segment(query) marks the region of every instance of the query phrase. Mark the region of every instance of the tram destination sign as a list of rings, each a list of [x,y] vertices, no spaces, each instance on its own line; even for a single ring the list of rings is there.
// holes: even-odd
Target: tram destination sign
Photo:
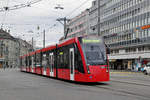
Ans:
[[[82,43],[101,43],[101,40],[95,39],[82,39]]]

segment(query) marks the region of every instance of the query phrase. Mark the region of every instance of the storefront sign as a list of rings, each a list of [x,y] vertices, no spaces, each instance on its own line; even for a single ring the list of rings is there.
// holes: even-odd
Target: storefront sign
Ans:
[[[150,28],[150,25],[146,25],[144,26],[141,27],[142,30]]]
[[[109,62],[116,62],[116,59],[110,59]]]

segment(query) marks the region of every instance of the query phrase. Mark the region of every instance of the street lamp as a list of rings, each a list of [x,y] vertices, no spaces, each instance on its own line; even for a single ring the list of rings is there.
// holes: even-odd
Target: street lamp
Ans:
[[[69,30],[69,27],[68,29],[66,23],[67,25],[67,21],[71,20],[69,18],[68,20],[65,16],[64,18],[59,18],[55,20],[59,22],[64,26],[64,40],[66,38]],[[63,10],[64,8],[59,5],[61,4],[58,4],[56,8],[55,6],[55,9],[59,9]],[[62,23],[62,21],[63,21],[63,22]]]
[[[45,30],[43,30],[43,48],[45,48]]]
[[[57,4],[57,6],[53,8],[58,9],[59,9],[63,10],[64,8],[59,5],[61,4]]]

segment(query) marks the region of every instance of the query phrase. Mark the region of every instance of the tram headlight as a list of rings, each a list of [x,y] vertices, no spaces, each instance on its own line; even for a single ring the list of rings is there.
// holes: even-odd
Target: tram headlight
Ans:
[[[109,72],[108,68],[109,69],[107,66],[106,70],[107,74]]]
[[[87,71],[89,75],[90,74],[90,70],[88,65],[87,67]]]
[[[88,74],[90,74],[90,71],[88,69]]]

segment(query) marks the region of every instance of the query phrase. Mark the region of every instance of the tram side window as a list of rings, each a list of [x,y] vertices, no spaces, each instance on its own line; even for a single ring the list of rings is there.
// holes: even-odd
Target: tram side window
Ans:
[[[64,67],[63,60],[63,56],[64,56],[62,48],[59,48],[58,51],[58,68],[63,68]]]
[[[25,58],[23,58],[23,65],[25,68],[26,65]]]
[[[36,55],[33,55],[33,66],[36,67]]]
[[[42,54],[38,53],[36,55],[36,67],[40,67],[41,65],[41,55]]]
[[[69,66],[69,55],[68,57],[69,53],[69,49],[68,46],[64,48],[64,67],[67,69],[71,68]]]
[[[30,64],[29,55],[27,58],[27,65],[29,68]]]
[[[42,67],[45,67],[43,68],[47,67],[47,57],[46,53],[43,53],[42,56]]]
[[[48,54],[47,52],[47,64],[50,68],[51,66],[55,68],[57,67],[54,65],[56,62],[55,58],[56,60],[55,56],[56,58],[54,50],[51,51],[50,50]],[[53,59],[52,57],[51,53],[52,55],[53,53]]]
[[[69,69],[69,58],[68,54],[69,56],[69,51],[68,46],[64,46],[66,47],[62,47],[58,49],[58,67],[61,68],[65,69]]]
[[[49,53],[47,51],[46,56],[47,67],[48,66],[50,65],[49,57]]]
[[[28,60],[26,56],[25,58],[25,65],[27,68],[28,64]]]
[[[58,53],[56,54],[57,51],[55,50],[53,50],[54,58],[53,57],[54,64],[54,68],[58,68],[58,64],[57,66],[58,62]]]
[[[22,68],[23,64],[23,58],[20,58],[20,65]]]
[[[80,54],[79,51],[78,47],[77,47],[75,43],[74,47],[75,45],[75,69],[82,73],[84,73],[84,69],[82,59]]]
[[[31,56],[28,57],[29,65],[30,67],[32,64]]]

